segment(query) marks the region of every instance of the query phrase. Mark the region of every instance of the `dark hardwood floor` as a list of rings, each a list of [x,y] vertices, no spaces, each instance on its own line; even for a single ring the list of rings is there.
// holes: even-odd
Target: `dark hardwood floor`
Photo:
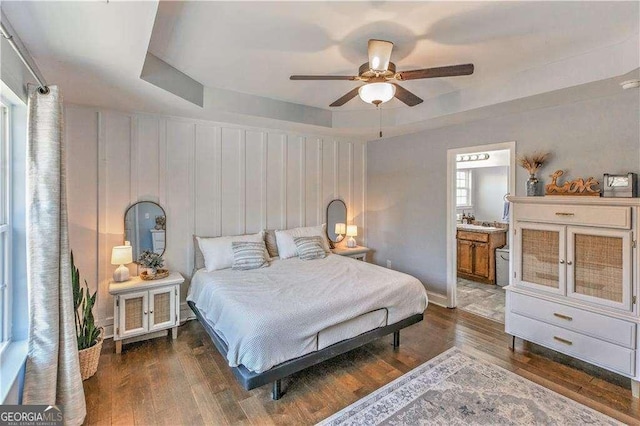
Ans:
[[[640,424],[640,401],[632,399],[629,381],[579,363],[565,364],[567,359],[519,340],[513,352],[508,349],[509,337],[504,333],[502,324],[462,311],[430,305],[426,312],[424,321],[403,330],[400,351],[393,351],[391,335],[295,375],[283,382],[286,395],[279,401],[271,401],[269,385],[249,392],[242,389],[198,322],[191,321],[180,327],[178,339],[174,341],[169,337],[125,345],[121,355],[115,355],[113,341],[105,341],[97,374],[84,382],[87,404],[86,424],[166,425],[275,424],[312,424],[325,418],[451,347],[456,346],[568,397],[630,424]]]

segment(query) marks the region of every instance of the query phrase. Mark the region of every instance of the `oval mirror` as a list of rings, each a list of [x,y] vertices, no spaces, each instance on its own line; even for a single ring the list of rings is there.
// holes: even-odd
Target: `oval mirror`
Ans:
[[[129,241],[132,247],[134,263],[135,263],[143,251],[151,251],[160,255],[164,254],[165,248],[166,220],[166,215],[164,209],[156,203],[147,201],[142,201],[131,205],[126,211],[124,220],[125,236],[125,240]]]
[[[337,243],[343,240],[346,234],[347,212],[346,204],[341,199],[335,199],[330,202],[327,207],[327,222],[326,230],[328,239],[333,243]]]

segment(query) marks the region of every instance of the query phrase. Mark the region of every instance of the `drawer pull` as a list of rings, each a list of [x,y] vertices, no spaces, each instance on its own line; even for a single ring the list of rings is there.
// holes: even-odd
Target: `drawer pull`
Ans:
[[[568,321],[572,321],[573,318],[569,316],[563,314],[557,313],[552,314],[557,317]]]
[[[556,212],[555,215],[558,216],[572,216],[576,215],[574,213],[560,212]]]
[[[570,341],[559,337],[558,336],[554,336],[554,339],[558,341],[567,345],[571,345],[574,343]]]
[[[571,266],[573,263],[572,261],[567,261],[567,265]]]
[[[559,263],[562,264],[564,264],[566,262],[562,259],[560,259]]]

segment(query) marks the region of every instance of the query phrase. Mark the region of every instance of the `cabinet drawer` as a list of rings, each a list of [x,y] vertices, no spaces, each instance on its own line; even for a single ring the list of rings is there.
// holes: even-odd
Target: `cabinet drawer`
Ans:
[[[511,334],[571,356],[578,358],[626,376],[635,376],[635,351],[590,337],[559,327],[512,313],[509,313],[508,323]]]
[[[572,224],[588,226],[595,226],[627,229],[631,229],[631,207],[619,206],[587,206],[540,204],[514,204],[514,217],[521,221]]]
[[[636,325],[634,323],[579,309],[553,302],[539,299],[536,297],[510,292],[510,304],[512,312],[584,334],[629,348],[635,348]]]
[[[457,231],[457,238],[461,240],[475,241],[480,242],[488,242],[489,240],[489,234],[485,233],[481,233],[465,231]]]

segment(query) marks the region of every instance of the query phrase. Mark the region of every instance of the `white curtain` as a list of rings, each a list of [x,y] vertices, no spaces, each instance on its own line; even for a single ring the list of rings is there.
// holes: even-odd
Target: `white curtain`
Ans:
[[[62,405],[66,424],[81,424],[85,418],[86,410],[83,387],[80,374],[74,318],[68,236],[65,154],[63,134],[63,110],[61,97],[56,86],[50,86],[47,94],[40,93],[35,85],[28,88],[27,207],[27,261],[30,315],[29,352],[27,362],[23,398],[23,404]]]

